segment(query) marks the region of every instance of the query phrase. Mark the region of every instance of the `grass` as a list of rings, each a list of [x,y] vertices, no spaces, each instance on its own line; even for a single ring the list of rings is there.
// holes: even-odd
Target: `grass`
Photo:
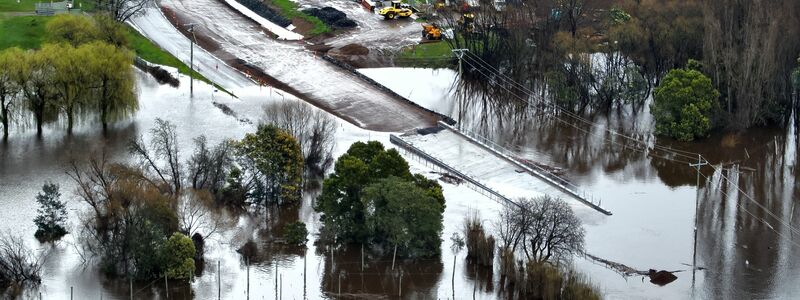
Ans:
[[[212,85],[224,92],[233,95],[214,83],[196,71],[192,71],[187,65],[169,53],[163,50],[153,43],[130,26],[126,26],[126,34],[130,48],[135,52],[137,56],[151,63],[155,64],[164,65],[177,68],[180,73],[189,75],[191,73],[195,78]]]
[[[314,36],[332,31],[330,27],[318,18],[304,13],[298,10],[297,4],[289,0],[271,0],[272,4],[276,6],[280,10],[282,15],[287,18],[291,19],[296,17],[304,20],[310,23],[314,26],[308,34]]]
[[[17,3],[17,0],[0,0],[0,12],[34,12],[35,8],[35,3],[39,1],[31,0],[20,0],[20,3]]]
[[[443,68],[453,65],[454,57],[447,41],[441,40],[442,41],[425,43],[411,46],[402,49],[395,59],[395,63],[401,66],[414,67],[420,67]]]
[[[25,49],[36,49],[40,47],[44,39],[45,25],[50,17],[34,16],[18,16],[14,17],[0,17],[0,50],[13,47],[19,47]]]

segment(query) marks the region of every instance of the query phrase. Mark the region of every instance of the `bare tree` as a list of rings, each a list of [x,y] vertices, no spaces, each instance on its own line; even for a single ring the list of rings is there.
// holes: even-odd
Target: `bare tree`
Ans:
[[[2,235],[0,238],[0,288],[15,284],[21,286],[30,283],[37,284],[41,282],[41,272],[43,265],[43,259],[35,254],[31,249],[26,246],[24,242],[20,237],[7,235]]]
[[[184,194],[179,203],[177,213],[180,225],[180,230],[189,236],[193,236],[198,233],[205,239],[214,234],[221,225],[221,220],[214,215],[208,207],[214,204],[212,196],[208,191],[202,190],[195,190]]]
[[[145,170],[153,172],[174,195],[180,194],[181,189],[182,175],[180,162],[176,129],[175,125],[168,121],[157,118],[155,127],[150,130],[152,136],[149,149],[148,148],[141,137],[135,140],[129,142],[129,152],[139,157]]]
[[[503,249],[509,249],[514,252],[520,251],[526,256],[527,260],[536,262],[569,260],[571,255],[583,252],[585,232],[580,221],[566,202],[560,199],[547,196],[543,196],[532,199],[527,198],[518,200],[519,206],[509,206],[502,212],[497,230]]]
[[[230,141],[224,141],[213,148],[209,148],[205,135],[195,138],[195,150],[188,162],[188,179],[191,180],[192,188],[197,190],[202,189],[207,189],[214,195],[223,188],[227,176],[233,164],[233,143]]]
[[[132,17],[143,12],[145,8],[156,5],[154,0],[94,0],[95,6],[98,10],[107,12],[114,20],[123,23],[127,21]]]
[[[332,153],[335,141],[336,120],[324,111],[313,108],[306,104],[298,101],[279,101],[264,106],[264,114],[263,123],[275,125],[296,137],[301,146],[307,169],[318,174],[324,172],[333,162]]]

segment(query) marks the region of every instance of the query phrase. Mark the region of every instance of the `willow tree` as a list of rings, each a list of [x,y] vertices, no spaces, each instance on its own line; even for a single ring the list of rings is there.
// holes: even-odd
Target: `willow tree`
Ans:
[[[90,90],[90,86],[88,70],[83,63],[90,53],[86,46],[75,48],[68,44],[63,43],[61,44],[48,44],[43,47],[41,51],[44,55],[56,57],[53,61],[54,75],[53,73],[52,83],[57,93],[57,97],[55,105],[67,118],[67,131],[71,134],[75,120],[80,114],[88,112],[87,108],[88,100],[87,94]]]
[[[53,80],[55,72],[54,65],[54,60],[58,59],[58,56],[48,52],[37,51],[35,52],[30,51],[20,55],[17,59],[18,67],[13,75],[16,82],[22,88],[23,102],[27,109],[32,113],[37,129],[37,135],[41,136],[42,132],[42,128],[45,123],[55,121],[58,115],[57,109],[54,103],[57,96],[57,92],[53,85]]]
[[[16,97],[19,92],[19,85],[15,82],[14,77],[15,70],[19,67],[18,63],[18,58],[25,54],[18,48],[11,48],[0,52],[0,122],[3,126],[3,138],[7,139],[9,132],[11,116],[16,104]]]
[[[54,16],[52,20],[48,21],[45,27],[47,43],[68,43],[76,47],[82,44],[88,43],[98,39],[100,35],[98,29],[92,19],[81,15],[63,14]]]
[[[138,109],[138,104],[134,89],[134,75],[132,69],[133,55],[130,51],[124,50],[102,42],[92,42],[79,48],[85,69],[89,75],[88,80],[95,89],[91,95],[93,104],[97,109],[104,131],[106,131],[110,122],[126,118]]]

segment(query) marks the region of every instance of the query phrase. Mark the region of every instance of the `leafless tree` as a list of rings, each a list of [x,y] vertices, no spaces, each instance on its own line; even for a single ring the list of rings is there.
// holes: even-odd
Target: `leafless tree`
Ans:
[[[189,236],[193,236],[199,232],[205,239],[217,232],[221,225],[221,221],[213,214],[209,208],[213,203],[213,197],[207,190],[194,190],[181,197],[177,213],[180,225],[180,230],[184,232]]]
[[[132,17],[144,12],[144,9],[150,6],[155,6],[155,0],[94,0],[95,6],[98,10],[105,11],[115,20],[122,23],[126,22]]]
[[[560,199],[547,196],[543,196],[532,199],[526,198],[518,200],[519,206],[509,206],[502,211],[497,228],[498,235],[503,249],[509,249],[514,252],[520,252],[526,256],[527,260],[536,262],[553,261],[564,261],[569,260],[571,255],[583,252],[585,232],[580,221],[566,202]]]
[[[149,149],[146,145],[141,137],[129,142],[129,152],[139,158],[144,169],[154,173],[170,190],[173,195],[180,194],[181,188],[182,176],[181,164],[179,158],[179,153],[176,129],[175,125],[168,121],[157,118],[155,127],[150,130],[152,136]]]
[[[35,254],[31,249],[26,246],[24,242],[20,237],[8,235],[2,235],[0,238],[0,288],[13,284],[21,286],[30,283],[37,284],[41,282],[41,272],[43,265],[43,259]]]
[[[281,101],[265,105],[263,123],[275,125],[296,137],[301,146],[307,169],[318,174],[324,172],[333,162],[332,153],[335,143],[336,120],[328,114],[298,101]]]
[[[232,141],[224,141],[213,148],[209,148],[205,135],[195,138],[195,150],[192,156],[188,162],[188,179],[191,180],[192,188],[196,190],[207,189],[213,194],[217,193],[224,186],[226,178],[233,164],[234,159],[233,154],[234,150]]]

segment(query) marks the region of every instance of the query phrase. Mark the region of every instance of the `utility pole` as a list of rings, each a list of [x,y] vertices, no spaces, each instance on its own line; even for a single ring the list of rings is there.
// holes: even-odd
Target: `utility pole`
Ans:
[[[462,64],[464,53],[468,51],[468,49],[460,48],[462,49],[452,49],[452,52],[457,55],[459,61],[458,62],[458,79],[460,82],[463,73]],[[461,129],[463,110],[463,101],[459,101],[459,106],[458,119],[457,123],[460,130]]]
[[[697,237],[698,215],[698,210],[700,198],[700,171],[701,167],[708,164],[708,162],[703,160],[702,156],[698,153],[698,162],[695,164],[689,164],[690,167],[694,167],[697,171],[696,180],[696,198],[695,205],[694,228],[694,236],[693,257],[692,288],[695,284],[696,270],[696,259]]]
[[[193,75],[194,71],[193,64],[193,46],[196,39],[195,37],[194,30],[195,23],[187,23],[189,24],[184,24],[184,26],[189,26],[188,32],[192,32],[192,37],[190,41],[190,93],[190,97],[193,97]]]

